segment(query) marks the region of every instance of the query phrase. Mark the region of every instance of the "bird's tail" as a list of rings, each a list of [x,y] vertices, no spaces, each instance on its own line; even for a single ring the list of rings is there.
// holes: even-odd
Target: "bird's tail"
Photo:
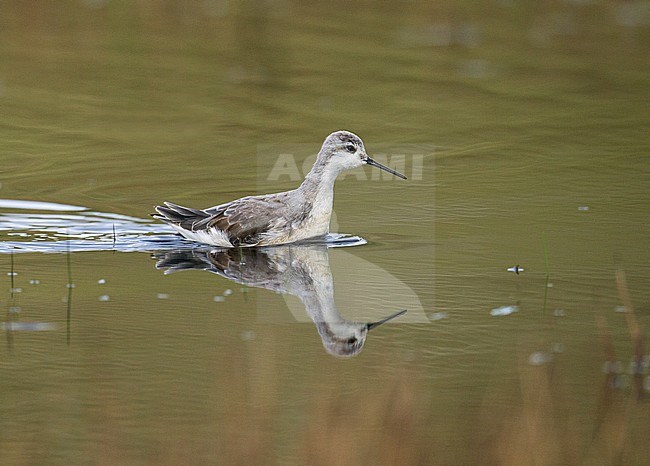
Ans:
[[[189,208],[177,205],[170,202],[164,202],[164,205],[159,205],[154,207],[157,213],[150,215],[154,218],[164,222],[180,226],[180,227],[188,230],[192,230],[193,225],[210,216],[209,214],[202,210]]]

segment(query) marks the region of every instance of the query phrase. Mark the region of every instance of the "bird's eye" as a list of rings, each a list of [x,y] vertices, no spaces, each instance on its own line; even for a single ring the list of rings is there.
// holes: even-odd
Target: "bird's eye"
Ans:
[[[348,152],[353,153],[356,151],[356,147],[352,144],[349,144],[345,147]]]

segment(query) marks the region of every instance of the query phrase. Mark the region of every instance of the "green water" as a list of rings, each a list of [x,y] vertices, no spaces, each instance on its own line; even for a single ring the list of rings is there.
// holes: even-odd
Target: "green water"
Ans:
[[[371,333],[358,356],[342,360],[329,354],[298,299],[197,270],[166,274],[156,266],[150,242],[135,252],[120,252],[126,230],[116,230],[118,246],[112,249],[110,220],[100,232],[106,246],[93,251],[51,254],[32,252],[0,255],[4,345],[0,352],[0,460],[4,464],[177,464],[181,463],[422,464],[640,464],[648,459],[648,368],[635,378],[627,373],[631,358],[648,354],[646,335],[634,336],[635,325],[647,331],[650,307],[649,98],[650,17],[644,2],[362,2],[155,2],[85,1],[62,3],[3,2],[0,6],[0,199],[40,201],[87,207],[89,211],[144,220],[161,200],[204,208],[248,194],[292,189],[297,183],[291,167],[279,178],[269,175],[283,153],[299,171],[330,131],[347,128],[363,137],[368,151],[404,168],[409,181],[373,176],[368,168],[337,182],[333,231],[363,236],[368,245],[328,250],[338,310],[349,321],[370,321],[407,307],[409,313]],[[41,212],[4,209],[0,242],[70,239],[65,228],[37,232],[33,222]],[[603,373],[605,361],[620,361],[621,375]],[[517,305],[518,311],[506,316],[491,316],[492,309]],[[627,290],[635,313],[618,312]],[[67,212],[58,225],[86,218]],[[616,269],[625,271],[626,284],[617,286]],[[39,322],[43,331],[13,326]],[[526,270],[518,275],[506,270],[517,264]],[[23,213],[30,227],[17,224]]]

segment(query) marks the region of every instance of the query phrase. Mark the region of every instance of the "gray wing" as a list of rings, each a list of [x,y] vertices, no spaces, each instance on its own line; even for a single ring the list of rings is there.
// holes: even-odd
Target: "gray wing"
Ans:
[[[291,225],[294,221],[296,209],[290,202],[291,197],[284,193],[272,194],[274,195],[252,196],[239,199],[227,204],[204,210],[209,216],[194,225],[193,230],[217,228],[225,233],[233,246],[254,245],[263,240],[263,235],[276,228],[281,228]]]
[[[291,228],[299,217],[295,212],[305,212],[299,205],[304,200],[297,200],[291,197],[288,192],[258,196],[249,196],[224,204],[203,210],[188,208],[167,202],[162,206],[155,206],[156,213],[153,217],[163,221],[177,225],[184,229],[191,231],[198,231],[216,228],[225,233],[233,246],[252,246],[257,244],[263,239],[263,235],[276,228]]]

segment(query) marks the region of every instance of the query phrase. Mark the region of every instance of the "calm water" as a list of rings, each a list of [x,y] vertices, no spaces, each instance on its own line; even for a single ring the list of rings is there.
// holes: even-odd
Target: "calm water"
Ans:
[[[648,161],[650,16],[646,2],[384,2],[322,4],[318,2],[123,2],[88,0],[63,4],[3,2],[0,8],[0,274],[3,343],[0,353],[0,458],[2,464],[77,463],[408,464],[647,464],[650,430],[647,330],[650,319],[650,165]],[[351,243],[289,247],[257,252],[215,251],[186,244],[149,218],[152,206],[164,200],[204,208],[248,194],[286,190],[297,185],[325,136],[337,129],[350,129],[362,137],[370,154],[407,173],[407,182],[369,170],[351,173],[338,182],[332,231],[361,237]],[[359,330],[356,349],[333,347],[328,337]],[[409,312],[366,334],[359,329],[403,309]],[[335,323],[329,333],[318,323],[324,314]]]

